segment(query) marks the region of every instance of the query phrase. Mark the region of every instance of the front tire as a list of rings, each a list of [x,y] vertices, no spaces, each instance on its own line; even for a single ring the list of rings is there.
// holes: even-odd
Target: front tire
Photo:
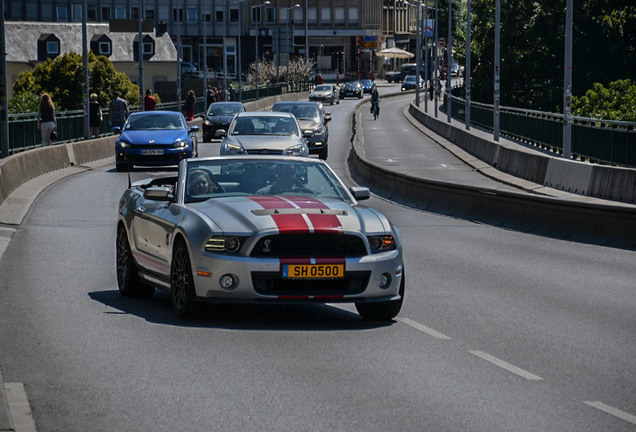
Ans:
[[[132,257],[131,249],[128,240],[126,231],[123,225],[120,225],[117,235],[116,251],[117,257],[117,281],[120,294],[125,297],[150,297],[154,292],[154,288],[141,282],[138,276],[138,271]]]
[[[194,280],[192,274],[191,263],[188,251],[184,241],[180,239],[174,247],[171,268],[170,281],[171,279],[171,295],[172,305],[178,317],[185,318],[193,316],[196,311]]]
[[[356,303],[355,305],[356,309],[363,320],[372,321],[386,321],[391,320],[399,314],[403,303],[405,291],[405,274],[403,270],[402,278],[399,290],[400,299],[376,303]]]

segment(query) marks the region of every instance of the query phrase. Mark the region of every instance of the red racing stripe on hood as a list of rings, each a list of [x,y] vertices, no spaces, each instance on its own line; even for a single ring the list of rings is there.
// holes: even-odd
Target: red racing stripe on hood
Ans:
[[[314,231],[320,233],[337,231],[342,233],[342,224],[336,215],[320,214],[308,214],[307,216],[313,227]],[[293,197],[286,197],[300,208],[325,209],[330,209],[326,204],[319,200],[311,197]]]
[[[309,226],[302,214],[280,214],[271,216],[278,227],[280,233],[306,233],[310,232]],[[294,208],[294,205],[287,201],[279,197],[271,196],[253,196],[249,198],[265,209],[288,208]]]

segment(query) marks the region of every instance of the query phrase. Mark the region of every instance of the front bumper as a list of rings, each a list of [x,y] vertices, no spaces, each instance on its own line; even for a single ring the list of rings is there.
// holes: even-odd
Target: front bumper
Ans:
[[[357,258],[321,258],[320,263],[345,263],[345,274],[343,278],[335,279],[287,279],[282,276],[283,266],[291,261],[283,258],[266,258],[238,257],[204,252],[193,264],[197,300],[216,302],[233,302],[248,303],[271,302],[276,303],[305,302],[368,302],[394,300],[399,298],[398,292],[403,274],[401,254],[398,250]],[[221,288],[220,279],[230,273],[237,283],[229,289]],[[387,273],[392,281],[388,286],[381,288],[379,283]]]

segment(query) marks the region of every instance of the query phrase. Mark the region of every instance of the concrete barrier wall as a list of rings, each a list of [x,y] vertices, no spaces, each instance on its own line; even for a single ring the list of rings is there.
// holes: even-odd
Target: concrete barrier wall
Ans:
[[[117,136],[113,135],[96,139],[39,148],[19,153],[0,160],[0,203],[4,202],[14,190],[24,183],[43,174],[75,165],[81,165],[114,156],[115,152],[115,143]],[[267,109],[278,101],[297,100],[308,100],[308,92],[301,93],[289,93],[245,103],[246,109],[250,111],[263,110]],[[201,125],[202,119],[197,117],[190,125]]]
[[[636,169],[607,166],[567,160],[522,147],[516,148],[477,136],[470,132],[428,115],[412,103],[409,108],[409,113],[419,122],[434,132],[482,161],[507,174],[546,186],[582,195],[628,203],[636,203]]]

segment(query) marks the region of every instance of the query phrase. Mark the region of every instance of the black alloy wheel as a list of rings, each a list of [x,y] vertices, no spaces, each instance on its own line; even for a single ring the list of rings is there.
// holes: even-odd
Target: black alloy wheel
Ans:
[[[170,281],[171,279],[171,298],[173,307],[177,315],[182,318],[192,317],[196,311],[195,293],[194,282],[189,254],[184,240],[178,240],[174,247],[171,268]]]
[[[117,274],[117,279],[119,291],[122,296],[129,297],[150,297],[154,292],[154,288],[141,282],[138,276],[138,271],[133,259],[126,231],[123,225],[120,225],[118,229],[116,246]]]

